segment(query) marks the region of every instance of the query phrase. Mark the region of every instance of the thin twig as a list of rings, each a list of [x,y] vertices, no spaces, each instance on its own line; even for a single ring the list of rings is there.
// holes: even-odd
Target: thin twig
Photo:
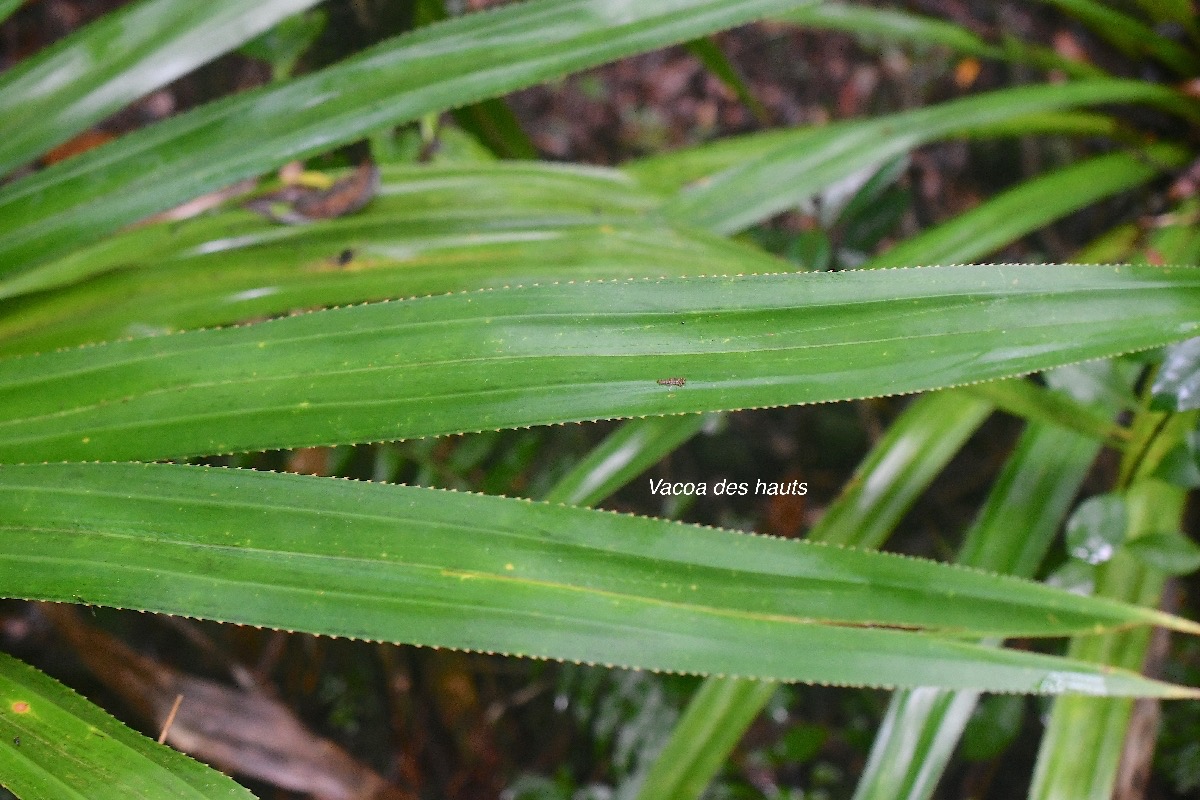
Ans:
[[[171,709],[165,721],[157,740],[158,744],[163,744],[167,737],[169,731],[174,722],[177,713],[183,699],[183,694],[177,694]]]

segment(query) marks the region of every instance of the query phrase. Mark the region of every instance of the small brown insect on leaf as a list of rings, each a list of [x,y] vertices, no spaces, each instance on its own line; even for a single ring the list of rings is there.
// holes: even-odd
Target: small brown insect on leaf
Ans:
[[[683,387],[686,383],[686,379],[682,377],[671,377],[667,378],[659,379],[656,381],[658,385],[673,387]]]

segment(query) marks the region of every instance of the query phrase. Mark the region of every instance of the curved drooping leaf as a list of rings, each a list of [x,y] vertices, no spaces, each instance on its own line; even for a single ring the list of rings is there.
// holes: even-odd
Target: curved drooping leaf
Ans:
[[[561,218],[461,219],[430,214],[422,220],[378,215],[280,230],[264,229],[134,258],[146,267],[117,270],[55,292],[10,299],[0,322],[0,354],[35,352],[92,342],[247,321],[317,307],[541,282],[707,274],[775,272],[785,265],[761,251],[699,231],[628,217]]]
[[[1058,69],[1073,77],[1101,77],[1104,71],[1088,63],[1065,58],[1051,49],[1015,39],[1006,39],[1003,45],[987,42],[963,26],[944,20],[889,8],[880,8],[840,2],[823,2],[813,6],[783,15],[780,20],[811,28],[837,30],[888,42],[902,42],[919,46],[943,46],[959,54],[992,59],[1004,59],[1033,64],[1048,69]]]
[[[0,0],[0,23],[9,17],[25,0]]]
[[[381,179],[377,195],[363,211],[346,218],[295,226],[270,223],[259,215],[238,210],[206,215],[180,222],[165,222],[132,229],[50,261],[5,283],[9,294],[37,292],[108,273],[164,268],[181,259],[193,259],[187,270],[204,270],[205,278],[188,283],[226,288],[222,260],[208,268],[216,253],[235,262],[240,254],[273,263],[284,259],[279,253],[323,243],[315,252],[332,259],[345,249],[377,238],[393,243],[389,249],[399,260],[404,250],[396,241],[443,224],[461,235],[475,225],[480,229],[543,225],[556,226],[595,224],[645,215],[661,204],[661,198],[642,189],[637,182],[620,171],[577,165],[561,165],[521,162],[502,162],[464,166],[386,165],[380,169]],[[553,237],[529,234],[525,238],[533,241]],[[140,294],[138,288],[125,291]]]
[[[58,682],[0,651],[0,783],[21,798],[53,798],[57,800],[127,800],[131,798],[175,798],[185,800],[253,800],[253,795],[229,778],[169,748],[145,738]]]
[[[768,679],[982,688],[1029,692],[1146,693],[1188,697],[1194,690],[1155,683],[1126,672],[1084,671],[1055,657],[983,648],[934,636],[875,627],[871,623],[949,630],[1052,632],[1151,622],[1200,632],[1200,626],[1156,611],[1082,597],[1035,584],[903,557],[740,534],[659,520],[496,497],[279,474],[153,464],[61,464],[0,467],[0,596],[82,601],[329,634],[687,672],[745,674]]]
[[[1200,67],[1200,58],[1189,47],[1162,34],[1136,17],[1116,9],[1110,4],[1087,0],[1040,0],[1046,3],[1057,6],[1082,21],[1100,35],[1131,56],[1150,55],[1180,73],[1192,76]]]
[[[904,241],[870,261],[872,267],[908,266],[917,263],[948,263],[947,258],[956,261],[970,261],[987,256],[1025,235],[1090,204],[1147,182],[1163,172],[1185,165],[1191,157],[1187,149],[1176,145],[1157,144],[1140,151],[1114,153],[1078,162],[1062,169],[1028,180],[945,223]]]
[[[424,27],[365,51],[330,68],[299,79],[235,95],[127,135],[120,140],[0,188],[0,262],[6,275],[14,275],[153,213],[286,163],[363,137],[377,129],[509,91],[630,54],[697,37],[795,7],[811,0],[674,0],[657,3],[613,3],[609,0],[533,0]]]
[[[0,142],[0,175],[4,175],[115,112],[127,104],[249,40],[286,17],[315,5],[320,0],[261,0],[249,4],[241,0],[209,0],[200,4],[189,0],[143,0],[114,11],[0,75],[0,117],[5,123],[5,135]]]
[[[799,153],[805,140],[814,135],[825,135],[844,127],[853,128],[859,122],[845,121],[818,127],[772,129],[720,139],[692,147],[638,158],[622,165],[621,170],[637,178],[642,186],[660,192],[673,192],[732,168],[745,161],[759,158],[784,146],[794,147]],[[1060,111],[1026,114],[1014,111],[1014,115],[982,125],[969,126],[956,134],[963,137],[1022,136],[1045,134],[1115,137],[1121,133],[1120,123],[1112,117],[1092,112]]]
[[[267,448],[379,440],[578,420],[818,402],[915,391],[1024,373],[1183,339],[1200,329],[1200,270],[1184,268],[1007,265],[551,285],[450,295],[318,312],[239,328],[183,333],[0,361],[0,461],[157,459]],[[657,383],[671,377],[684,379],[678,387]]]
[[[1171,89],[1139,81],[1097,79],[1058,85],[1026,86],[979,95],[906,112],[832,126],[737,165],[685,190],[665,207],[667,212],[695,224],[725,233],[735,232],[788,208],[835,181],[877,165],[928,142],[1006,120],[1014,115],[1057,110],[1083,105],[1122,102],[1143,102],[1163,105],[1180,114],[1195,117],[1200,111]]]

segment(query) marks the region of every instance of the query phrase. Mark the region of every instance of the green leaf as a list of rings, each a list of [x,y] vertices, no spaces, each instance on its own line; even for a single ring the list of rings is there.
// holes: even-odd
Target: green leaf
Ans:
[[[1191,696],[1193,690],[1152,682],[1130,673],[1083,669],[1054,657],[984,648],[933,636],[879,628],[875,624],[944,630],[1060,633],[1074,629],[1151,623],[1200,632],[1200,626],[1156,611],[1080,597],[1034,584],[914,559],[759,537],[657,520],[497,497],[270,473],[152,464],[57,464],[0,468],[0,595],[95,603],[335,635],[685,672],[749,675],[767,679],[903,685],[923,684],[1029,692],[1148,693],[1165,696]]]
[[[685,44],[688,51],[700,61],[708,71],[718,78],[727,88],[731,90],[742,104],[748,108],[761,125],[767,126],[771,125],[771,113],[755,95],[737,69],[729,60],[717,44],[710,38],[706,37],[693,40]]]
[[[894,41],[903,41],[926,46],[943,46],[964,54],[988,58],[1003,58],[1004,50],[987,42],[960,25],[948,21],[887,8],[877,8],[837,2],[822,2],[814,6],[781,15],[780,20],[807,27],[839,30]]]
[[[963,731],[962,750],[964,758],[973,761],[985,761],[999,756],[1016,738],[1020,731],[1025,712],[1025,699],[1019,696],[1000,695],[986,697],[977,707],[974,714]]]
[[[1170,410],[1181,412],[1200,409],[1200,336],[1177,344],[1169,348],[1151,389],[1153,398],[1152,408],[1163,411]]]
[[[643,186],[662,192],[674,192],[694,182],[701,182],[718,173],[786,146],[801,151],[805,141],[814,136],[825,136],[842,129],[852,129],[861,122],[834,122],[826,126],[769,130],[720,139],[710,143],[640,158],[624,164],[621,169],[637,178]],[[1034,134],[1054,134],[1115,137],[1123,133],[1120,124],[1111,117],[1089,112],[1058,111],[1028,114],[1019,112],[1012,116],[959,131],[953,135],[970,138],[1004,136],[1028,136]]]
[[[949,391],[917,397],[895,420],[809,534],[809,541],[863,548],[878,547],[928,485],[990,413],[991,405],[961,392]],[[638,800],[682,800],[699,797],[746,730],[771,697],[772,686],[750,681],[727,678],[708,678],[687,706],[683,717],[662,751],[644,775],[635,777]]]
[[[1200,58],[1186,46],[1161,35],[1138,19],[1095,0],[1041,0],[1058,7],[1077,18],[1127,54],[1134,56],[1149,55],[1183,75],[1194,75],[1200,68]]]
[[[519,121],[503,98],[490,98],[453,110],[455,122],[498,157],[514,159],[519,158],[534,159],[538,156],[537,148],[521,127]],[[414,15],[419,25],[425,25],[445,20],[447,16],[446,4],[441,0],[417,0]]]
[[[1200,269],[1007,265],[551,285],[443,296],[317,312],[239,328],[191,332],[0,361],[0,461],[168,458],[256,449],[380,440],[578,420],[804,403],[908,392],[1013,375],[1177,340],[1199,328]],[[656,383],[674,375],[687,381],[676,388]]]
[[[960,25],[943,20],[893,9],[854,5],[837,2],[823,2],[815,6],[783,15],[780,19],[803,27],[843,31],[874,40],[904,42],[921,47],[941,46],[963,55],[1028,63],[1048,69],[1060,69],[1072,78],[1099,77],[1105,73],[1096,67],[1060,56],[1052,50],[1015,39],[1005,41],[1004,47],[989,43]]]
[[[1183,441],[1173,448],[1165,455],[1154,476],[1168,482],[1184,488],[1200,488],[1200,432],[1193,432],[1184,437]]]
[[[1099,441],[1053,424],[1032,424],[1025,429],[965,538],[958,557],[958,564],[1025,577],[1031,577],[1044,559],[1099,450]],[[916,800],[931,797],[976,704],[978,693],[920,689],[895,692],[856,790],[855,800]],[[1048,373],[1048,382],[1080,401],[1089,399],[1097,373],[1105,373],[1104,365],[1094,363]],[[1115,413],[1116,403],[1109,399],[1107,410]]]
[[[0,141],[0,175],[5,175],[110,115],[131,102],[231,50],[289,16],[315,5],[319,0],[264,0],[250,4],[239,0],[211,0],[201,3],[190,0],[142,0],[107,15],[0,75],[0,117],[5,120],[6,135]]]
[[[620,797],[633,797],[643,800],[658,798],[680,800],[702,796],[711,779],[724,763],[747,729],[777,689],[777,683],[730,679],[709,678],[701,685],[673,729],[665,746],[657,755],[652,769],[631,779],[629,783],[621,787]]]
[[[612,3],[608,0],[533,0],[424,27],[365,51],[321,72],[269,87],[237,94],[142,130],[0,189],[0,263],[10,275],[73,249],[140,218],[286,163],[365,137],[380,128],[497,95],[630,54],[697,37],[801,5],[805,0],[673,0],[669,3]]]
[[[1130,701],[1071,698],[1059,698],[1055,703],[1042,742],[1029,796],[1033,800],[1046,800],[1071,797],[1099,800],[1111,797],[1132,708]],[[1186,493],[1182,489],[1154,480],[1138,480],[1126,491],[1125,500],[1129,513],[1127,539],[1131,542],[1149,534],[1180,525]],[[1118,552],[1111,560],[1097,567],[1096,594],[1152,606],[1159,602],[1165,575],[1159,571],[1145,566],[1125,552]],[[1150,632],[1137,630],[1104,635],[1075,637],[1068,652],[1073,657],[1104,664],[1140,668],[1146,656]],[[1172,436],[1171,424],[1162,427],[1162,433]],[[1148,428],[1160,430],[1153,420],[1147,420]]]
[[[1200,547],[1180,532],[1160,532],[1144,535],[1126,544],[1126,551],[1143,563],[1169,575],[1185,575],[1200,569]]]
[[[292,250],[303,257],[336,261],[344,249],[378,242],[370,267],[407,263],[407,258],[435,244],[463,248],[472,243],[471,233],[481,233],[479,246],[494,245],[497,240],[550,247],[568,228],[633,223],[644,230],[650,223],[640,218],[662,202],[621,172],[585,166],[506,162],[465,166],[393,165],[382,167],[379,192],[366,209],[348,217],[301,226],[272,225],[258,215],[239,210],[141,227],[109,238],[0,283],[0,296],[36,292],[107,273],[161,268],[169,274],[163,282],[177,287],[185,274],[188,291],[202,291],[214,283],[214,299],[224,302],[224,294],[264,285],[261,281],[245,285],[259,268],[278,281],[283,275],[313,273],[312,264],[298,264]],[[147,305],[154,307],[165,300],[147,285],[114,287],[100,304],[116,303],[125,295],[150,295]],[[482,284],[439,283],[435,278],[429,291],[477,288]],[[400,296],[422,293],[421,269]],[[343,275],[369,266],[361,263],[342,270],[315,270]],[[669,242],[673,235],[656,224],[655,233]],[[171,272],[178,261],[187,262],[179,275]],[[117,280],[145,281],[149,278],[121,276]],[[244,273],[241,278],[225,278],[227,272]],[[204,272],[204,280],[195,280],[196,272]],[[301,306],[322,302],[310,299]],[[89,309],[89,317],[101,309]]]
[[[975,708],[980,693],[968,691],[950,692],[927,687],[895,691],[882,721],[867,764],[856,788],[853,800],[914,800],[931,796],[946,764]]]
[[[519,120],[502,98],[493,98],[469,105],[454,112],[455,119],[462,128],[473,135],[499,157],[512,159],[527,158],[536,158],[538,154],[535,145],[521,127]]]
[[[1124,502],[1119,494],[1109,494],[1089,498],[1080,504],[1066,524],[1066,541],[1069,554],[1073,557],[1092,565],[1103,563],[1110,560],[1123,543],[1126,525],[1126,511]]]
[[[1137,0],[1137,4],[1141,7],[1157,22],[1172,21],[1184,26],[1190,30],[1196,25],[1195,10],[1190,0]]]
[[[487,167],[393,170],[370,209],[348,218],[302,226],[270,225],[241,211],[149,227],[115,237],[28,275],[45,285],[94,276],[54,292],[42,292],[10,301],[0,323],[0,354],[26,353],[103,340],[231,323],[315,307],[527,283],[668,275],[779,272],[782,264],[752,248],[703,232],[645,219],[639,210],[654,200],[636,190],[622,173],[545,167],[503,162]]]
[[[960,390],[923,395],[915,399],[894,422],[857,469],[810,535],[812,539],[826,543],[864,548],[879,548],[915,501],[992,412],[991,404]]]
[[[1079,162],[1046,175],[1026,181],[941,225],[929,229],[899,244],[871,261],[873,267],[907,266],[916,263],[944,263],[970,261],[987,256],[1053,221],[1103,199],[1143,184],[1165,171],[1185,165],[1191,157],[1184,147],[1160,144],[1139,151],[1115,153]]]
[[[21,6],[25,0],[0,0],[0,23],[6,19]]]
[[[965,387],[964,391],[987,400],[1006,412],[1022,417],[1030,421],[1048,423],[1073,430],[1118,448],[1124,447],[1129,435],[1128,431],[1086,404],[1078,402],[1065,394],[1048,390],[1027,379],[1013,379],[1006,381],[997,381]]]
[[[1139,81],[1091,80],[1058,85],[1026,86],[984,94],[903,113],[833,126],[818,132],[807,132],[797,140],[742,163],[684,191],[666,206],[667,212],[692,223],[724,233],[733,233],[784,210],[838,180],[868,168],[873,168],[918,146],[977,127],[995,124],[1015,115],[1058,110],[1082,105],[1117,102],[1141,102],[1161,104],[1181,114],[1194,115],[1197,110],[1172,90]]]
[[[240,48],[242,54],[264,61],[271,67],[273,78],[279,80],[291,74],[297,62],[326,28],[328,14],[323,10],[302,14],[297,14],[282,21]]]
[[[131,798],[177,798],[181,800],[253,800],[253,795],[229,778],[165,746],[156,743],[129,728],[56,681],[0,651],[0,783],[23,799],[50,798],[57,800],[127,800]]]
[[[544,499],[549,502],[577,505],[593,505],[657,463],[668,453],[693,436],[713,421],[714,417],[703,415],[677,415],[648,418],[628,421],[598,445],[566,475],[558,481]]]

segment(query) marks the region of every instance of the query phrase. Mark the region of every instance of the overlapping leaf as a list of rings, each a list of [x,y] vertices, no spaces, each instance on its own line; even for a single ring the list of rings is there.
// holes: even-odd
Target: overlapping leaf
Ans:
[[[127,800],[131,798],[178,798],[184,800],[254,800],[252,795],[229,778],[135,732],[66,687],[0,651],[0,783],[23,798],[53,798],[57,800]]]
[[[796,204],[821,189],[860,170],[876,167],[896,156],[935,139],[998,123],[1014,116],[1107,102],[1141,102],[1161,105],[1183,115],[1195,117],[1200,110],[1170,89],[1143,82],[1095,79],[1062,85],[1028,86],[994,92],[893,115],[838,125],[812,132],[726,170],[686,190],[665,206],[669,213],[720,232],[733,233]]]
[[[380,128],[506,92],[622,56],[689,39],[803,5],[811,0],[674,0],[668,3],[613,3],[608,0],[536,0],[434,24],[389,41],[310,76],[229,97],[126,136],[115,142],[0,189],[0,271],[11,276],[153,213],[286,163],[363,137]],[[0,294],[12,295],[11,288],[0,286]]]
[[[4,119],[6,134],[0,142],[0,175],[4,175],[145,94],[168,83],[259,34],[286,17],[315,5],[320,0],[260,0],[251,4],[237,0],[211,0],[199,4],[188,0],[144,0],[117,10],[0,75],[0,118]]]
[[[338,635],[689,672],[739,674],[782,680],[988,688],[1009,691],[1191,695],[1189,690],[1030,653],[995,651],[951,640],[879,628],[873,624],[962,632],[1002,631],[1050,634],[1151,622],[1197,631],[1196,624],[1150,610],[1076,596],[1034,584],[907,558],[713,530],[664,521],[494,497],[296,476],[170,465],[64,464],[0,467],[0,595],[92,602]]]
[[[1012,375],[1183,339],[1200,328],[1200,271],[1186,268],[983,266],[542,286],[461,294],[318,312],[240,328],[178,334],[0,361],[0,460],[154,459],[255,449],[400,438],[587,419],[804,403],[915,391]],[[682,387],[664,387],[656,382],[675,375],[687,381]]]

